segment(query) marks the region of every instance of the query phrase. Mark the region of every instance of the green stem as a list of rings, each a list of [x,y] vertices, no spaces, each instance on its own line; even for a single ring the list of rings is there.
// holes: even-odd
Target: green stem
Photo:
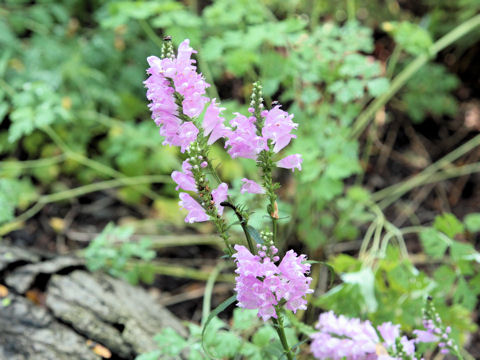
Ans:
[[[163,41],[153,30],[146,20],[142,19],[138,21],[140,25],[150,40],[157,46],[161,49],[163,45]]]
[[[283,321],[283,315],[280,310],[279,307],[276,307],[276,312],[278,317],[277,319],[273,318],[272,317],[273,324],[274,322],[274,327],[278,335],[286,356],[288,360],[292,360],[294,359],[294,355],[292,353],[290,348],[286,337],[285,332]]]
[[[351,136],[354,138],[359,136],[374,116],[405,84],[417,71],[439,52],[479,26],[480,26],[480,15],[475,16],[459,25],[454,29],[438,40],[430,47],[426,53],[420,55],[414,60],[401,72],[394,78],[388,91],[384,94],[374,100],[358,117],[352,129]]]
[[[348,21],[355,21],[356,17],[356,9],[355,0],[347,0],[347,7]]]
[[[72,159],[78,162],[83,165],[91,168],[99,172],[116,179],[120,181],[124,181],[123,179],[127,179],[123,173],[117,171],[112,168],[94,160],[88,158],[83,155],[76,152],[70,149],[70,148],[51,127],[47,126],[43,128],[44,132],[48,135],[67,157]],[[139,192],[153,200],[157,200],[161,198],[158,194],[149,189],[135,189]],[[125,185],[128,185],[128,180],[125,181]]]
[[[238,210],[236,206],[228,202],[222,202],[220,205],[224,206],[229,207],[234,210],[235,213],[239,221],[247,241],[248,246],[251,253],[254,254],[256,253],[256,249],[247,227],[248,226],[248,222]]]
[[[394,49],[388,61],[386,73],[386,77],[390,79],[391,78],[393,77],[394,71],[397,64],[402,51],[402,49],[401,45],[397,44]]]
[[[210,313],[211,305],[211,299],[214,286],[216,280],[220,274],[220,273],[225,266],[225,262],[219,262],[215,267],[208,278],[205,288],[203,299],[202,310],[202,319],[201,323],[203,327],[207,320]]]
[[[0,226],[0,236],[4,235],[9,232],[19,227],[22,223],[30,218],[40,211],[46,204],[66,200],[84,195],[90,193],[127,185],[135,186],[133,185],[148,184],[158,182],[162,183],[171,181],[170,177],[159,175],[157,176],[143,176],[110,180],[94,183],[55,193],[41,196],[35,205],[8,223]]]
[[[0,161],[0,165],[4,168],[24,169],[33,168],[44,167],[54,165],[59,163],[65,160],[67,155],[62,154],[60,155],[54,156],[46,158],[37,159],[37,160],[13,161]]]
[[[480,172],[480,162],[457,167],[453,166],[450,168],[435,172],[426,170],[430,169],[428,168],[411,178],[401,183],[396,184],[372,194],[372,199],[377,202],[379,202],[379,207],[383,209],[387,207],[404,195],[413,189],[417,187],[453,178]]]
[[[209,272],[204,271],[194,268],[186,267],[183,265],[177,265],[169,263],[163,263],[156,261],[152,262],[148,262],[152,270],[157,274],[165,275],[170,276],[182,278],[186,278],[196,280],[200,280],[204,281],[209,279],[211,275]],[[218,274],[217,279],[219,281],[230,283],[234,283],[235,279],[234,274]],[[136,260],[132,260],[127,263],[127,268],[132,268],[136,265],[143,262]]]

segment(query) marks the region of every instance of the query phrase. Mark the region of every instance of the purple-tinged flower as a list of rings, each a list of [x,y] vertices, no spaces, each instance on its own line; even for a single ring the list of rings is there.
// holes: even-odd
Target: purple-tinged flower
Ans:
[[[272,276],[278,273],[279,271],[275,264],[269,260],[271,259],[265,258],[263,262],[261,257],[257,255],[253,255],[245,246],[241,245],[235,245],[234,248],[236,252],[233,256],[237,265],[236,273],[241,276],[266,277]]]
[[[301,171],[301,164],[303,160],[300,154],[294,154],[286,157],[277,162],[277,166],[282,168],[291,169],[293,173],[295,168],[296,168]]]
[[[390,322],[386,322],[376,327],[378,330],[385,343],[388,347],[396,345],[395,344],[395,339],[400,336],[400,325],[395,325]]]
[[[286,255],[280,266],[276,266],[273,261],[278,260],[278,256],[273,256],[278,250],[274,247],[267,248],[266,246],[262,247],[258,255],[251,254],[249,250],[243,246],[237,244],[235,247],[236,252],[233,256],[236,260],[237,268],[235,272],[237,273],[235,289],[237,293],[238,306],[250,309],[259,309],[258,314],[264,321],[271,317],[276,317],[276,312],[274,307],[282,299],[286,301],[286,308],[294,311],[306,308],[306,304],[305,295],[314,291],[309,288],[311,278],[305,276],[305,272],[309,271],[310,265],[301,263],[305,259],[305,255],[297,256],[293,251],[289,251]],[[287,270],[292,273],[286,275]]]
[[[221,111],[225,110],[225,108],[220,108],[215,102],[215,97],[209,105],[206,110],[202,126],[204,130],[204,135],[206,136],[210,135],[210,138],[208,140],[208,145],[212,144],[220,138],[227,135],[228,131],[224,124],[224,118],[220,116]]]
[[[197,190],[196,186],[195,181],[191,173],[189,174],[177,171],[173,171],[171,175],[172,179],[174,180],[177,185],[176,190],[178,191],[180,187],[183,190],[196,192]]]
[[[150,75],[144,83],[147,88],[147,98],[152,102],[148,105],[152,113],[152,117],[157,125],[161,127],[160,134],[165,137],[164,144],[182,147],[182,153],[196,137],[199,130],[190,122],[183,123],[179,116],[179,110],[175,100],[175,91],[182,95],[182,112],[190,118],[197,117],[203,110],[209,98],[205,96],[205,90],[209,85],[205,81],[202,75],[197,73],[194,60],[190,58],[194,51],[190,46],[188,38],[180,44],[177,58],[167,58],[163,59],[153,56],[147,58],[150,67],[146,72]]]
[[[263,137],[256,135],[255,116],[247,117],[239,113],[235,113],[236,117],[230,121],[230,124],[235,130],[227,130],[227,137],[228,139],[225,143],[225,148],[230,147],[227,151],[232,158],[243,157],[243,158],[256,159],[258,154],[263,150],[268,150],[267,142]]]
[[[413,333],[416,337],[416,342],[422,342],[426,343],[439,341],[437,335],[433,334],[433,332],[428,330],[414,330]]]
[[[240,191],[242,194],[246,192],[253,194],[264,194],[265,192],[261,185],[252,180],[246,179],[248,178],[244,178],[241,180],[243,184]]]
[[[296,138],[297,137],[290,132],[298,127],[298,125],[292,121],[293,117],[293,114],[289,114],[281,109],[280,104],[270,110],[262,113],[265,118],[262,134],[265,139],[271,139],[275,145],[273,151],[277,153],[286,146],[288,145],[292,138]]]
[[[178,132],[178,143],[181,148],[181,152],[183,153],[196,139],[199,131],[195,125],[191,122],[185,122],[179,127]]]
[[[191,223],[196,222],[203,222],[209,220],[209,217],[205,212],[201,205],[187,193],[179,193],[180,200],[179,205],[188,211],[188,214],[185,219],[185,222]]]
[[[221,183],[217,188],[212,191],[212,197],[216,207],[217,207],[218,214],[221,215],[223,214],[224,207],[219,204],[227,200],[228,194],[228,185],[225,183]]]
[[[342,359],[351,360],[363,359],[392,360],[401,360],[390,354],[396,354],[396,342],[399,338],[403,350],[411,359],[416,360],[415,355],[415,339],[409,339],[405,336],[400,336],[400,326],[389,323],[384,323],[376,327],[382,338],[382,342],[374,328],[369,321],[364,321],[354,318],[350,319],[341,315],[337,317],[332,311],[320,315],[318,324],[315,326],[320,331],[310,336],[313,340],[311,345],[311,349],[316,359],[329,359],[338,360]]]

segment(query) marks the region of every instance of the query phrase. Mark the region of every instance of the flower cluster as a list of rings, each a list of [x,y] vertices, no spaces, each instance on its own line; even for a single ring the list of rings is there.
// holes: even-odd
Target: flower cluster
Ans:
[[[428,297],[424,311],[424,317],[423,324],[426,330],[414,330],[414,334],[416,335],[419,342],[438,342],[438,346],[442,354],[454,353],[458,352],[458,347],[450,337],[451,329],[449,326],[445,327],[439,315],[436,310],[431,297]]]
[[[310,264],[305,262],[307,256],[303,255],[298,256],[293,250],[289,250],[278,265],[274,264],[280,260],[277,247],[271,245],[270,247],[258,245],[258,255],[254,255],[244,246],[236,245],[234,257],[237,265],[236,287],[238,306],[249,309],[258,309],[258,315],[265,321],[271,317],[277,318],[275,306],[284,301],[286,308],[295,312],[299,309],[306,309],[306,294],[313,292],[309,287],[312,279],[306,276],[310,269]]]
[[[188,211],[185,221],[191,223],[208,221],[210,216],[223,215],[223,207],[221,203],[227,200],[228,194],[228,185],[224,183],[219,184],[217,188],[210,191],[206,183],[206,179],[200,170],[208,166],[208,164],[202,155],[192,155],[192,153],[197,153],[199,149],[197,145],[186,152],[190,155],[182,164],[182,172],[178,171],[173,171],[171,176],[177,185],[176,190],[180,189],[196,193],[202,203],[198,203],[190,194],[181,192],[179,195],[180,199],[179,205]],[[214,211],[207,213],[209,209]]]
[[[227,133],[223,123],[224,119],[219,115],[223,109],[218,107],[214,99],[210,100],[205,94],[206,88],[210,86],[201,74],[197,73],[195,62],[191,57],[195,51],[190,47],[188,38],[179,45],[177,57],[173,56],[161,59],[155,56],[151,56],[147,58],[150,68],[146,71],[150,75],[144,83],[147,88],[147,97],[151,102],[149,106],[155,123],[160,126],[160,134],[165,137],[164,144],[181,147],[183,153],[197,138],[199,131],[193,120],[203,112],[205,105],[209,102],[204,118],[204,136],[210,135],[209,141],[210,145]]]
[[[221,138],[225,138],[225,147],[232,158],[241,157],[257,160],[260,153],[268,153],[267,159],[269,163],[273,164],[271,157],[290,143],[291,139],[297,137],[291,133],[299,126],[293,122],[293,116],[282,110],[280,105],[276,105],[270,110],[263,110],[263,100],[260,85],[254,84],[254,95],[248,117],[238,113],[230,122],[231,128],[224,125],[225,120],[221,114],[224,109],[215,100],[206,96],[206,89],[210,86],[197,71],[192,55],[196,52],[185,39],[179,46],[176,57],[170,41],[165,42],[166,50],[162,59],[151,55],[147,60],[150,66],[147,70],[149,76],[144,83],[147,89],[147,97],[150,101],[149,107],[155,122],[160,128],[160,134],[165,138],[164,145],[179,146],[182,153],[187,153],[188,159],[182,164],[182,171],[173,171],[172,176],[178,189],[198,193],[196,199],[186,193],[180,193],[180,205],[189,211],[186,222],[197,222],[204,221],[222,214],[223,210],[219,203],[226,200],[227,184],[221,184],[216,190],[210,191],[204,176],[200,170],[208,166],[206,155],[208,151],[207,146],[211,145]],[[285,157],[275,163],[278,167],[301,170],[302,157],[298,154]],[[241,193],[265,194],[270,188],[264,188],[252,180],[244,179]],[[207,210],[214,204],[217,212]],[[203,113],[203,121],[199,119]]]
[[[310,336],[313,340],[311,344],[311,349],[316,359],[329,359],[336,360],[344,359],[348,360],[367,359],[392,360],[405,358],[415,359],[415,344],[417,340],[409,339],[405,336],[400,336],[400,326],[387,322],[377,327],[377,332],[369,321],[362,321],[356,318],[351,319],[341,315],[337,317],[332,311],[320,314],[318,323],[316,327],[320,331]]]
[[[242,157],[256,160],[259,154],[263,151],[269,151],[271,147],[272,153],[277,153],[289,144],[292,138],[297,138],[291,132],[299,126],[292,121],[293,115],[281,110],[280,104],[269,110],[265,110],[261,112],[261,120],[259,125],[259,120],[253,115],[247,117],[239,113],[235,113],[236,117],[229,122],[233,129],[227,129],[227,140],[224,145],[229,148],[227,151],[232,158]],[[287,157],[277,162],[277,166],[293,170],[297,168],[301,170],[302,157],[298,154],[287,156]],[[253,107],[248,110],[253,113]],[[261,134],[259,134],[259,128],[261,128]]]

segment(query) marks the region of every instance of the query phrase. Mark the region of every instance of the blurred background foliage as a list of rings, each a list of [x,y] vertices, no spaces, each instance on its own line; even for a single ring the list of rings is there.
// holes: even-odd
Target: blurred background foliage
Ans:
[[[131,217],[151,219],[165,231],[186,232],[182,213],[177,208],[177,195],[169,175],[183,161],[176,149],[164,147],[148,111],[143,86],[147,55],[158,54],[163,35],[171,35],[175,44],[189,37],[200,69],[210,84],[209,96],[222,99],[226,117],[245,108],[253,81],[261,80],[267,105],[278,99],[299,124],[296,142],[286,151],[304,154],[303,172],[293,175],[281,171],[276,176],[285,185],[280,193],[284,215],[283,243],[309,253],[310,258],[329,259],[338,275],[336,285],[327,292],[326,278],[315,269],[316,307],[372,319],[376,324],[390,319],[410,329],[419,325],[422,299],[428,294],[434,295],[438,308],[464,342],[476,326],[472,313],[477,307],[480,288],[478,242],[479,216],[469,204],[458,200],[476,192],[451,197],[456,185],[443,180],[474,174],[464,182],[478,189],[478,139],[473,135],[480,129],[478,73],[480,26],[472,26],[445,51],[437,40],[474,17],[480,9],[477,0],[454,1],[339,1],[217,0],[213,1],[3,0],[0,13],[0,237],[23,228],[26,220],[38,218],[49,204],[59,204],[50,226],[58,233],[67,232],[66,211],[74,202],[88,204],[99,190]],[[133,281],[152,279],[153,268],[125,266],[132,258],[153,259],[150,242],[109,252],[105,232],[87,250],[92,269],[110,267],[109,272]],[[212,152],[222,177],[238,190],[241,177],[255,178],[255,165],[248,161],[231,161],[218,144]],[[122,212],[90,217],[97,229],[124,216]],[[252,223],[261,228],[264,220],[254,197],[238,197],[258,211]],[[418,68],[395,87],[416,60],[432,57],[432,62]],[[126,241],[132,233],[108,227],[107,232]],[[362,132],[360,119],[372,120],[367,130]],[[382,97],[379,105],[369,118],[366,114]],[[456,205],[463,206],[455,215],[449,214]],[[199,231],[207,233],[212,229],[206,224]],[[443,181],[434,192],[430,184]],[[445,155],[447,160],[434,163]]]

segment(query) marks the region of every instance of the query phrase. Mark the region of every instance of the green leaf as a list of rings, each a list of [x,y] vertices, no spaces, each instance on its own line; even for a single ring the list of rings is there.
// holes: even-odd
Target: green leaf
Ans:
[[[246,226],[247,230],[250,236],[254,239],[257,244],[264,244],[264,242],[260,234],[256,229],[249,225]]]
[[[447,265],[443,265],[436,269],[433,275],[434,279],[438,283],[439,287],[442,291],[442,293],[446,295],[451,288],[457,276],[454,270],[448,266]]]
[[[449,213],[444,213],[444,214],[437,216],[435,219],[433,227],[438,230],[444,233],[449,237],[453,239],[455,235],[463,233],[464,229],[463,225],[453,214]]]
[[[420,239],[426,253],[436,259],[442,258],[444,255],[449,245],[449,243],[441,233],[433,228],[429,228],[420,232]]]
[[[203,326],[201,338],[202,347],[206,353],[210,355],[209,351],[205,348],[204,343],[205,333],[207,328],[209,324],[212,320],[214,318],[222,312],[228,307],[236,301],[237,299],[236,295],[234,295],[229,298],[223,302],[212,311],[209,315]]]
[[[412,55],[418,55],[426,52],[433,43],[430,33],[425,29],[416,24],[405,21],[403,22],[392,22],[388,23],[388,26],[384,26],[384,29],[392,33],[395,40],[399,46]]]
[[[463,277],[461,277],[458,282],[456,290],[453,296],[454,303],[460,304],[466,308],[471,311],[474,310],[475,306],[477,302],[477,297]]]
[[[373,312],[377,311],[378,303],[375,296],[375,278],[373,272],[370,268],[366,267],[355,273],[347,273],[340,275],[343,281],[348,284],[356,285],[360,288],[360,292],[363,297],[368,311]]]
[[[468,231],[472,233],[475,233],[480,231],[480,213],[471,213],[466,216],[464,220],[465,225]]]
[[[172,356],[178,356],[187,345],[187,341],[172,328],[164,328],[159,334],[155,335],[154,340],[157,344],[163,356],[167,355]]]
[[[384,78],[376,78],[367,82],[367,86],[369,94],[373,97],[377,97],[387,92],[389,88],[390,85],[388,79]]]
[[[459,241],[454,241],[450,244],[451,250],[451,255],[453,260],[458,261],[463,260],[468,258],[468,256],[477,253],[475,249],[471,244],[458,242]]]
[[[262,327],[253,335],[252,340],[252,342],[256,345],[260,347],[264,347],[270,343],[273,338],[274,340],[276,336],[276,332],[275,330],[272,326],[266,325]]]
[[[253,327],[258,321],[257,310],[253,310],[240,308],[235,308],[233,314],[233,319],[232,330],[247,330]]]

